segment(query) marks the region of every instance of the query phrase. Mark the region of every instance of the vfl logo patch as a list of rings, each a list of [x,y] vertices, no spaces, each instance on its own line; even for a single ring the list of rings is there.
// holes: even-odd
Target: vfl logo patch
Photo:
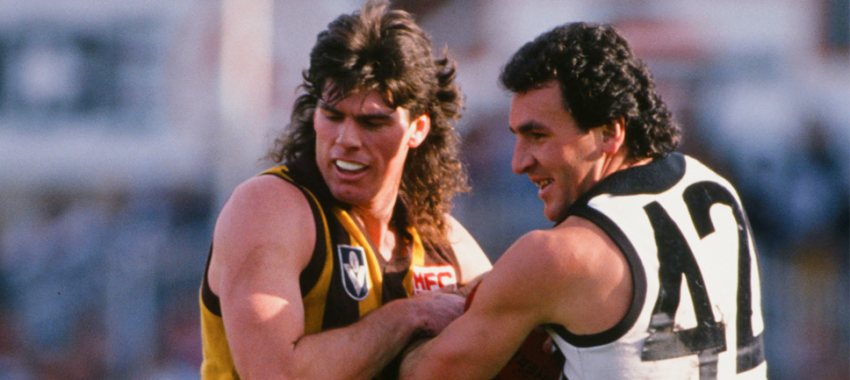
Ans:
[[[441,265],[439,266],[428,266],[424,267],[416,266],[411,267],[413,270],[414,294],[444,288],[448,288],[452,290],[457,290],[457,277],[453,265]]]
[[[370,287],[368,266],[363,248],[344,245],[338,245],[338,252],[344,288],[349,296],[358,301],[362,301],[369,293]]]

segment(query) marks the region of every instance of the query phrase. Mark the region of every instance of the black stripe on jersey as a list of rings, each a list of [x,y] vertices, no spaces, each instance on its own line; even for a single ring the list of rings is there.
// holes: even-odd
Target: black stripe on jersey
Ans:
[[[404,279],[410,270],[413,259],[413,253],[402,256],[396,256],[387,261],[379,254],[379,262],[381,262],[383,283],[381,304],[385,304],[395,299],[408,298],[407,291],[404,286]]]
[[[607,344],[615,341],[620,338],[632,328],[636,322],[645,303],[647,282],[644,268],[634,247],[619,227],[611,220],[603,214],[585,204],[583,208],[571,208],[571,215],[579,216],[588,220],[600,227],[617,245],[623,253],[629,265],[633,283],[633,295],[631,303],[624,318],[610,329],[596,334],[584,335],[571,334],[563,325],[548,325],[567,342],[576,347],[592,347]]]
[[[328,222],[329,226],[331,239],[332,259],[331,265],[333,266],[330,284],[326,298],[322,327],[323,331],[339,327],[343,327],[360,320],[359,302],[355,300],[345,292],[345,285],[342,283],[344,274],[339,264],[339,256],[337,250],[339,245],[351,245],[351,238],[348,232],[341,224],[337,218],[329,218]]]
[[[323,220],[321,207],[314,198],[311,190],[295,182],[295,177],[291,180],[277,172],[266,172],[265,175],[272,175],[292,184],[296,186],[302,193],[305,197],[311,209],[315,225],[316,239],[312,256],[308,264],[302,271],[299,277],[299,282],[302,298],[306,296],[317,282],[324,267],[326,249],[326,245]],[[287,167],[287,172],[291,174]],[[323,214],[327,215],[327,211]]]
[[[610,329],[600,333],[588,335],[578,335],[570,333],[562,325],[551,325],[552,329],[574,347],[589,347],[611,343],[624,335],[636,322],[646,298],[646,276],[645,271],[634,247],[619,227],[607,217],[588,206],[588,201],[601,194],[622,195],[645,194],[659,194],[669,189],[681,180],[685,173],[685,156],[675,151],[661,158],[657,158],[645,165],[636,166],[613,173],[580,197],[569,209],[564,219],[556,223],[559,224],[572,215],[583,217],[602,228],[617,245],[623,253],[629,264],[632,276],[634,289],[632,302],[625,317],[616,325]]]
[[[408,272],[406,268],[405,270],[398,272],[383,272],[383,281],[382,304],[385,304],[393,300],[398,299],[407,298],[407,292],[404,286],[404,279]]]
[[[272,175],[282,179],[293,184],[303,193],[311,208],[316,228],[316,242],[311,260],[301,273],[299,281],[302,297],[305,297],[317,282],[324,267],[326,244],[324,230],[324,225],[322,220],[320,207],[313,198],[308,190],[301,186],[290,181],[278,173],[270,172],[265,175]],[[208,279],[208,275],[212,254],[212,245],[211,243],[203,277],[201,292],[202,302],[211,313],[220,317],[221,313],[220,300],[217,295],[213,293],[209,285]]]
[[[457,285],[459,286],[464,283],[465,283],[462,271],[452,246],[450,245],[437,244],[427,241],[422,241],[424,252],[432,252],[446,262],[450,264],[455,268],[457,279]],[[434,261],[429,255],[426,255],[425,260],[425,265],[433,265],[437,263],[435,259]]]
[[[664,157],[655,159],[651,162],[645,165],[636,166],[616,172],[601,181],[594,187],[580,197],[576,201],[567,212],[568,216],[572,214],[572,208],[584,207],[593,198],[601,194],[622,195],[645,194],[659,194],[669,189],[681,180],[685,173],[685,156],[679,153],[673,152]]]
[[[302,189],[306,196],[310,205],[314,218],[316,233],[316,240],[312,256],[308,264],[302,271],[299,277],[299,282],[301,291],[302,299],[308,294],[317,283],[324,268],[326,255],[327,246],[324,223],[321,216],[322,214],[321,206],[308,194],[307,190]],[[325,210],[324,215],[328,215],[327,210]]]
[[[221,311],[219,298],[211,291],[208,281],[208,273],[212,255],[212,245],[211,243],[206,264],[202,283],[201,294],[202,301],[205,307],[214,315],[221,317]]]
[[[325,305],[322,320],[322,331],[346,326],[360,319],[359,302],[351,298],[345,291],[342,282],[342,268],[340,268],[337,250],[339,245],[351,245],[351,239],[349,233],[333,215],[332,209],[335,205],[344,206],[335,200],[319,175],[313,174],[318,172],[314,164],[304,161],[287,166],[284,170],[291,180],[276,172],[266,172],[296,185],[306,196],[313,212],[316,225],[316,244],[310,261],[300,275],[299,282],[303,299],[319,281],[325,265],[332,265],[331,281],[324,301]],[[328,245],[325,239],[325,227],[321,217],[320,210],[325,211],[332,259],[330,263],[326,263]],[[310,168],[314,168],[314,172],[310,172]]]

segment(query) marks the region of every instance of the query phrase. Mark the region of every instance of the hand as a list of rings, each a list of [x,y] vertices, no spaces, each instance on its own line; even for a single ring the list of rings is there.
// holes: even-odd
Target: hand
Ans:
[[[417,295],[407,300],[414,306],[413,313],[420,320],[416,335],[419,337],[432,337],[438,334],[450,323],[463,313],[464,297],[455,294],[437,291],[432,291]]]

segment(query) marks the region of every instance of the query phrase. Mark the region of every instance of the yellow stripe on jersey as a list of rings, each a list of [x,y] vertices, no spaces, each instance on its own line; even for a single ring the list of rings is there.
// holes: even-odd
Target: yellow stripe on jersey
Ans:
[[[202,347],[204,359],[200,371],[202,379],[231,380],[238,380],[239,378],[234,365],[226,337],[222,318],[209,311],[202,299],[200,302],[202,332]]]
[[[413,239],[412,250],[412,264],[404,278],[403,285],[407,293],[408,298],[414,294],[414,283],[413,279],[414,273],[412,269],[415,266],[421,267],[425,265],[425,252],[424,247],[418,234],[414,228],[410,227],[408,231],[411,235]]]
[[[324,231],[316,231],[316,245],[307,271],[302,272],[300,280],[310,288],[302,289],[304,313],[304,335],[319,333],[325,329],[345,326],[381,306],[385,295],[390,299],[409,297],[414,294],[414,267],[426,267],[426,260],[430,266],[453,265],[457,271],[456,260],[450,246],[434,247],[433,251],[426,252],[422,240],[413,226],[408,228],[412,241],[410,264],[408,268],[394,268],[390,273],[397,274],[401,271],[405,271],[404,277],[384,275],[386,261],[380,257],[349,213],[338,206],[331,199],[321,203],[309,185],[297,182],[287,167],[279,166],[262,172],[276,176],[295,185],[304,193],[314,212],[316,228]],[[223,320],[213,312],[218,304],[218,299],[209,289],[205,277],[200,296],[202,331],[202,342],[204,361],[201,367],[201,378],[206,379],[238,380],[240,376],[236,372],[225,333]],[[370,288],[369,294],[362,301],[346,298],[345,279],[334,278],[344,273],[336,250],[343,244],[349,244],[363,250],[369,274],[367,278]],[[210,302],[212,309],[207,306],[206,301]]]
[[[382,305],[383,285],[382,270],[377,258],[372,246],[351,217],[346,211],[338,207],[334,207],[333,212],[337,218],[352,237],[351,245],[358,246],[364,249],[369,271],[370,290],[366,298],[359,302],[359,308],[361,317],[376,309]]]
[[[326,297],[330,286],[333,269],[332,263],[334,259],[329,227],[327,218],[322,207],[316,207],[319,211],[323,225],[323,232],[325,236],[325,250],[326,252],[325,263],[319,278],[316,283],[308,293],[303,297],[302,302],[304,307],[305,323],[305,334],[313,334],[322,331],[326,304]],[[301,188],[305,194],[308,194],[316,205],[320,205],[320,203],[314,194],[310,190],[294,181],[288,174],[288,168],[285,166],[279,166],[264,171],[263,174],[274,174]]]
[[[325,263],[318,281],[303,299],[305,316],[316,316],[316,318],[305,318],[305,334],[311,334],[321,332],[322,328],[326,302],[325,298],[330,286],[333,269],[333,265],[329,264],[333,262],[333,251],[331,247],[331,239],[327,219],[321,207],[318,207],[323,222],[326,247],[326,254]],[[306,191],[318,205],[318,201],[311,191]]]

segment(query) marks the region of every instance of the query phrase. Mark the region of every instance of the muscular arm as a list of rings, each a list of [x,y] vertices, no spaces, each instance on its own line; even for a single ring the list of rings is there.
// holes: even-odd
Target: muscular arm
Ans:
[[[308,264],[315,242],[315,227],[311,210],[304,195],[292,185],[271,176],[261,176],[248,181],[237,189],[223,209],[217,224],[214,237],[214,249],[209,276],[211,289],[219,296],[226,333],[237,371],[244,379],[369,379],[377,373],[404,347],[414,332],[431,329],[438,331],[459,313],[459,301],[446,299],[452,295],[440,294],[389,303],[351,326],[311,335],[304,335],[304,316],[299,279],[300,272]],[[445,320],[427,318],[436,313],[443,313]]]
[[[477,290],[475,299],[468,311],[450,325],[440,335],[407,354],[401,367],[401,379],[436,379],[441,378],[464,379],[492,379],[509,359],[532,329],[539,324],[540,312],[531,309],[536,307],[532,301],[533,277],[526,281],[516,281],[514,279],[531,269],[514,266],[510,267],[504,264],[511,260],[512,253],[529,248],[521,239],[506,252]]]
[[[503,255],[481,284],[469,310],[434,339],[408,353],[401,367],[401,379],[491,379],[496,375],[535,327],[545,323],[555,323],[563,325],[573,332],[584,334],[600,332],[613,326],[622,318],[630,301],[631,281],[624,258],[610,240],[597,228],[585,220],[574,219],[553,230],[532,232],[522,237]]]

